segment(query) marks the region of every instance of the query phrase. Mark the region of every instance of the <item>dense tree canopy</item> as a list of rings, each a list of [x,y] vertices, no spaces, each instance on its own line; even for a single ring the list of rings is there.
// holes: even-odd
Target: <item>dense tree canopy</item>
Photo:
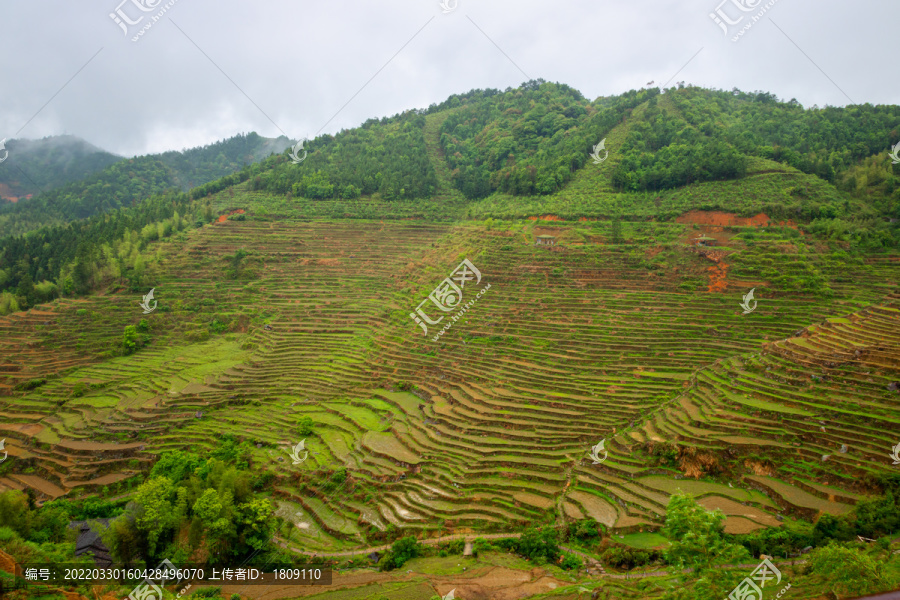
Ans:
[[[5,144],[8,154],[0,171],[0,187],[4,193],[4,197],[21,197],[59,187],[84,178],[122,160],[120,156],[104,151],[74,136],[64,135],[48,137],[39,140],[17,139],[7,140]]]
[[[378,194],[386,200],[432,197],[438,187],[434,168],[428,156],[424,136],[425,116],[419,111],[410,111],[389,119],[371,119],[357,129],[340,131],[336,136],[324,135],[304,144],[306,158],[297,165],[286,157],[252,180],[252,189],[262,189],[275,193],[320,200],[333,198],[352,199],[364,195]]]
[[[170,152],[122,160],[85,178],[36,195],[31,199],[0,206],[0,236],[21,234],[43,226],[61,224],[136,204],[150,197],[179,189],[183,191],[225,176],[276,151],[280,152],[288,143],[287,137],[271,140],[250,132],[210,145],[181,152]]]
[[[152,197],[137,205],[63,225],[45,227],[22,236],[7,237],[0,242],[0,313],[29,308],[35,304],[48,301],[61,294],[84,294],[108,279],[122,279],[137,289],[145,283],[147,265],[140,251],[148,244],[185,228],[210,221],[213,216],[204,201],[191,201],[187,194],[172,193]]]
[[[261,550],[267,550],[276,526],[274,507],[269,499],[255,496],[252,487],[252,475],[247,469],[248,446],[226,436],[211,457],[205,459],[193,453],[179,451],[163,454],[146,481],[139,486],[122,514],[112,522],[102,535],[115,559],[125,564],[140,561],[152,564],[166,557],[204,556],[204,562],[227,563]]]
[[[477,97],[451,113],[441,126],[441,146],[452,173],[454,185],[469,199],[478,199],[497,191],[516,195],[549,194],[560,190],[588,160],[592,146],[597,143],[635,107],[658,94],[658,90],[631,91],[615,98],[603,98],[591,103],[569,86],[536,80],[515,90]]]

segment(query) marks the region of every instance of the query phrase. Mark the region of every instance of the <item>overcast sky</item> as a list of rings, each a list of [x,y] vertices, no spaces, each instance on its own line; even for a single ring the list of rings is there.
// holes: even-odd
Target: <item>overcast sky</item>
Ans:
[[[0,0],[0,138],[36,138],[67,133],[124,156],[204,145],[245,131],[297,139],[357,126],[367,119],[427,106],[473,88],[507,88],[534,77],[569,84],[591,99],[637,88],[680,81],[706,87],[769,91],[784,99],[796,98],[805,106],[844,105],[852,103],[900,104],[899,1],[703,0],[444,0],[451,11],[444,13],[439,0],[244,0],[44,0]],[[724,31],[709,15],[717,10],[719,20],[741,21]],[[734,43],[733,36],[763,10],[763,15]],[[162,16],[135,42],[131,39],[163,10]]]

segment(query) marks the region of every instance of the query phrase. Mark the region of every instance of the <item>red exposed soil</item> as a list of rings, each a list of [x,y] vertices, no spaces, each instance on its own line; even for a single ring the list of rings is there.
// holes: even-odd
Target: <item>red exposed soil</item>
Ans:
[[[733,213],[717,211],[709,211],[693,210],[682,215],[676,218],[676,223],[689,224],[695,224],[720,227],[735,226],[751,226],[758,227],[774,225],[786,226],[796,228],[796,226],[791,220],[779,222],[771,221],[767,215],[760,213],[752,217],[739,217]]]
[[[221,223],[226,221],[230,215],[237,214],[243,214],[245,213],[244,209],[239,209],[228,212],[230,213],[224,214],[219,216],[216,222]]]
[[[727,279],[727,273],[728,265],[724,263],[708,268],[710,275],[710,282],[708,288],[708,292],[725,292],[728,286]]]
[[[565,221],[561,217],[554,215],[544,215],[540,216],[533,216],[527,219],[534,221],[540,220],[549,221]]]
[[[707,268],[710,278],[708,292],[725,292],[728,286],[727,275],[729,265],[723,261],[726,255],[724,252],[716,251],[706,251],[701,255],[716,263],[714,266]]]
[[[737,217],[736,214],[717,211],[707,211],[695,210],[684,214],[676,218],[676,223],[722,226],[763,226],[768,225],[769,219],[765,214],[761,213],[753,217],[747,218]]]
[[[0,183],[0,199],[6,200],[15,203],[20,198],[13,195],[11,190],[7,184]],[[31,197],[30,194],[24,197],[27,199]]]

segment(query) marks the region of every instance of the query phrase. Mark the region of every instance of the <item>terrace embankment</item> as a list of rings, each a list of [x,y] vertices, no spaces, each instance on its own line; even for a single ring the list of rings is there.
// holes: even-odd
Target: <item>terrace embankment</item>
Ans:
[[[679,288],[683,262],[699,259],[670,241],[683,233],[681,224],[625,224],[626,244],[606,244],[576,229],[597,224],[573,222],[570,236],[584,240],[552,253],[516,232],[413,221],[300,221],[254,211],[255,200],[246,202],[245,221],[225,220],[159,246],[164,257],[155,286],[160,310],[144,316],[137,306],[139,294],[114,293],[41,307],[50,316],[22,313],[0,320],[8,334],[0,343],[7,369],[0,380],[8,396],[0,409],[19,429],[4,429],[15,475],[27,468],[64,492],[137,472],[160,451],[186,447],[202,454],[228,433],[251,442],[253,468],[276,473],[275,493],[305,547],[330,552],[360,545],[368,528],[402,527],[426,537],[445,529],[504,530],[524,524],[590,516],[623,532],[659,527],[671,493],[688,489],[727,511],[734,531],[771,526],[778,512],[805,516],[840,511],[870,490],[859,488],[858,476],[883,470],[890,439],[897,436],[897,395],[886,387],[897,375],[898,318],[894,301],[884,301],[888,281],[900,281],[900,264],[888,260],[860,266],[853,283],[835,280],[842,267],[822,261],[816,267],[834,282],[832,298],[787,291],[760,297],[755,313],[742,315],[739,296]],[[408,315],[465,258],[472,260],[492,288],[436,343]],[[102,355],[121,344],[122,329],[146,318],[150,343],[131,356]],[[792,256],[771,254],[784,275],[803,272]],[[303,438],[309,457],[295,466],[288,452]],[[588,451],[605,438],[609,457],[595,465]],[[75,447],[70,442],[117,444],[113,453]],[[743,464],[747,460],[773,464],[770,475],[760,476]],[[312,433],[299,434],[301,417],[312,418]],[[647,248],[665,247],[647,258]]]

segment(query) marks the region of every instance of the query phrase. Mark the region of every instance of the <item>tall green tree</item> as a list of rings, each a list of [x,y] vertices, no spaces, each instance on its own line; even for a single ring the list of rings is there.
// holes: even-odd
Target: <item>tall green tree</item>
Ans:
[[[186,491],[182,488],[174,486],[172,481],[166,477],[156,477],[149,480],[136,489],[132,511],[134,527],[144,537],[148,557],[156,558],[159,550],[172,538],[186,511]]]
[[[668,562],[678,568],[692,568],[695,576],[702,575],[718,562],[732,562],[750,559],[749,553],[744,547],[726,541],[724,534],[725,515],[720,511],[708,511],[696,502],[692,495],[676,495],[671,496],[667,511],[664,532],[671,542],[667,555]]]
[[[838,594],[842,597],[856,596],[860,594],[869,594],[893,589],[900,579],[896,573],[889,574],[884,561],[870,555],[858,548],[848,548],[835,543],[811,551],[808,560],[813,574],[822,579],[834,594]]]

